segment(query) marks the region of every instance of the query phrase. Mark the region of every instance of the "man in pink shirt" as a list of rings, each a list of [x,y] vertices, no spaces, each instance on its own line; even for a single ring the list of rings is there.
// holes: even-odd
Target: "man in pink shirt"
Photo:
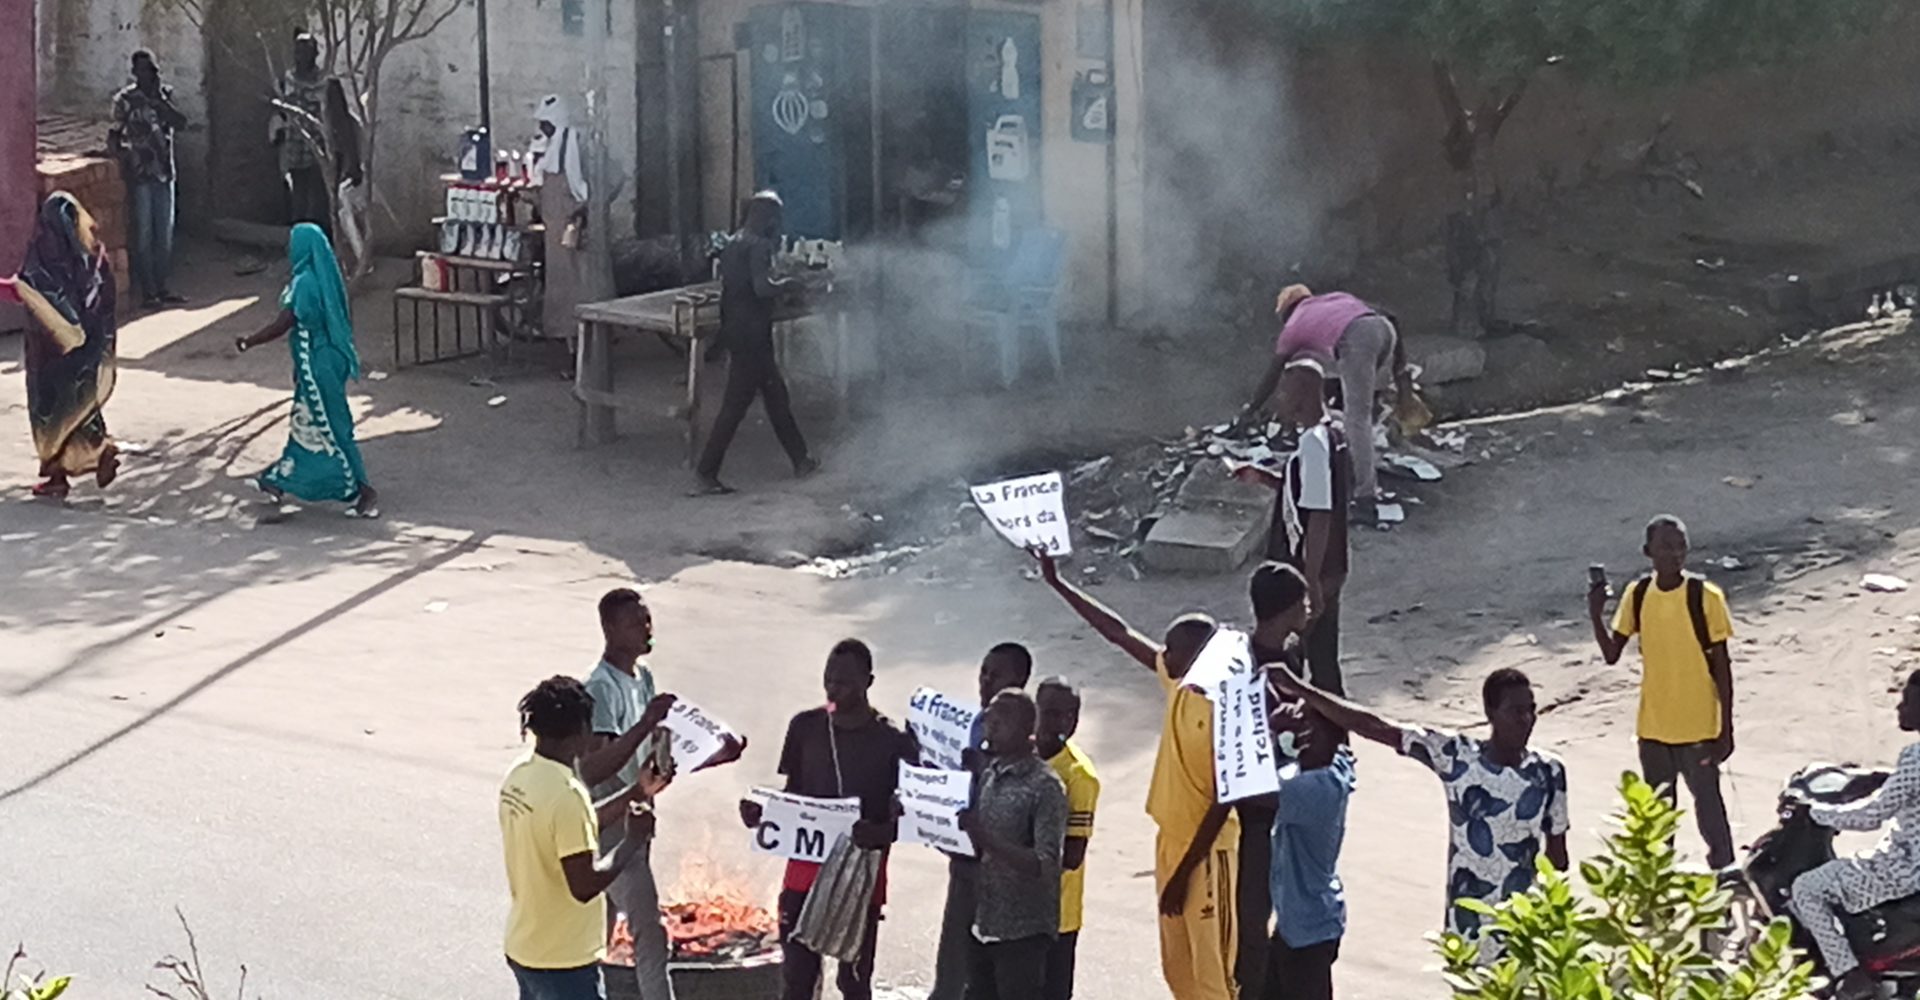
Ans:
[[[1412,386],[1399,337],[1391,318],[1365,301],[1342,291],[1316,295],[1306,286],[1297,284],[1284,288],[1277,298],[1276,313],[1281,325],[1273,360],[1242,417],[1260,411],[1273,395],[1288,364],[1301,359],[1314,359],[1339,381],[1353,475],[1352,514],[1356,519],[1369,524],[1375,520],[1378,490],[1374,437],[1376,395],[1391,383],[1402,401],[1412,398]]]

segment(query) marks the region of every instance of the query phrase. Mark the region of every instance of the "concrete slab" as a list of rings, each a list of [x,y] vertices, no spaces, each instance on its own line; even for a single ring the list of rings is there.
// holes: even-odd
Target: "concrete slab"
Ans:
[[[1484,372],[1487,362],[1487,349],[1484,344],[1465,338],[1441,335],[1411,337],[1407,343],[1408,360],[1421,368],[1421,383],[1427,386],[1440,385],[1477,378]]]
[[[1150,532],[1141,553],[1149,567],[1159,572],[1195,574],[1222,574],[1231,572],[1245,564],[1252,554],[1264,546],[1271,523],[1271,507],[1263,518],[1257,509],[1230,505],[1211,505],[1203,508],[1178,509],[1161,519]]]
[[[1263,518],[1270,518],[1275,496],[1274,490],[1269,487],[1244,483],[1229,474],[1223,462],[1217,459],[1208,459],[1195,468],[1177,493],[1176,502],[1181,507],[1199,508],[1214,504],[1222,504],[1258,511]]]

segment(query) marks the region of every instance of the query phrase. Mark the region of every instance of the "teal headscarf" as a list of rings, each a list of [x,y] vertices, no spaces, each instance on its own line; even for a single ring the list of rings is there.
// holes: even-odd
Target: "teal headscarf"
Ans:
[[[339,264],[324,231],[312,223],[299,223],[292,228],[289,244],[291,276],[282,304],[293,310],[297,320],[308,331],[316,348],[329,348],[341,354],[348,363],[349,377],[357,379],[361,373],[353,336],[349,300]]]

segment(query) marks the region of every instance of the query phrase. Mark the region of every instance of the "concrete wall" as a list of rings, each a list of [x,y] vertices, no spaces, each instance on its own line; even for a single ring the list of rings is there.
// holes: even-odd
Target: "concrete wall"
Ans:
[[[31,0],[39,9],[37,40],[39,61],[40,109],[110,119],[112,94],[130,82],[129,58],[140,47],[152,50],[175,91],[177,106],[189,119],[189,128],[176,137],[176,156],[181,173],[178,195],[182,220],[191,220],[206,209],[208,189],[204,172],[196,168],[207,159],[206,51],[199,31],[181,16],[150,0]]]
[[[35,122],[36,66],[34,33],[30,30],[0,32],[0,190],[9,194],[0,200],[0,276],[10,276],[17,271],[32,230],[37,207],[35,199],[14,194],[37,190],[34,168],[36,135]],[[0,23],[31,27],[35,14],[35,0],[0,0]],[[0,303],[0,329],[12,328],[19,317]]]
[[[1388,46],[1299,53],[1258,25],[1205,16],[1179,0],[1148,2],[1146,80],[1150,119],[1147,158],[1149,239],[1161,264],[1144,270],[1159,302],[1183,302],[1234,270],[1270,282],[1298,262],[1310,273],[1338,276],[1362,250],[1418,245],[1436,237],[1441,220],[1458,202],[1460,183],[1440,158],[1443,121],[1427,63],[1418,52]],[[1662,148],[1721,164],[1732,158],[1753,165],[1806,148],[1823,134],[1905,133],[1920,125],[1920,63],[1910,58],[1905,40],[1920,30],[1920,11],[1907,10],[1873,35],[1839,43],[1792,64],[1706,78],[1678,87],[1623,91],[1542,74],[1498,139],[1494,160],[1508,196],[1523,199],[1638,168],[1629,156],[1654,135],[1663,115],[1673,117]]]

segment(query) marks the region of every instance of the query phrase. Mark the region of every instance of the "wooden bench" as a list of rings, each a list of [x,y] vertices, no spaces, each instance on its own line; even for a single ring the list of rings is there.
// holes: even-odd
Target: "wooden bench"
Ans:
[[[426,364],[465,357],[485,352],[493,346],[496,338],[496,318],[498,310],[511,300],[506,295],[466,292],[440,292],[414,287],[396,289],[393,299],[393,356],[395,369],[403,366],[403,332],[400,320],[404,302],[411,310],[412,364]],[[423,304],[431,315],[430,355],[423,350],[421,312]],[[452,350],[449,354],[442,339],[442,312],[451,313]],[[475,336],[472,348],[467,347],[466,334],[470,325]]]

